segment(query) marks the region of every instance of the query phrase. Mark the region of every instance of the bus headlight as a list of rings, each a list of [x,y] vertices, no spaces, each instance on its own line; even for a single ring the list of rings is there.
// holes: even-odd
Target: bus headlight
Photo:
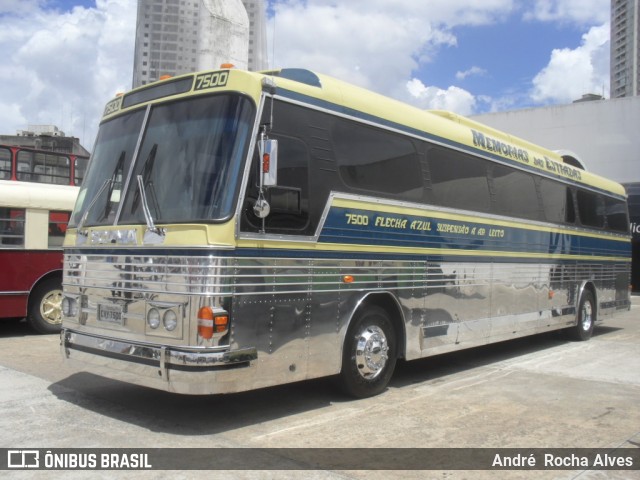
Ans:
[[[77,317],[79,309],[78,308],[78,302],[76,299],[66,296],[63,297],[61,305],[62,312],[65,317]]]
[[[156,308],[152,308],[148,311],[147,316],[147,322],[150,328],[155,329],[159,328],[160,322],[160,313]]]
[[[172,310],[168,310],[164,313],[163,318],[163,324],[165,328],[168,331],[174,331],[177,325],[177,317],[176,313]]]

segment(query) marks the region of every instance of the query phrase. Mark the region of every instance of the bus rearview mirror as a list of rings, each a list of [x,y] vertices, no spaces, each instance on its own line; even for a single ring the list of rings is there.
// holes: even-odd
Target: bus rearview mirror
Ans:
[[[277,140],[271,139],[265,139],[263,140],[259,140],[259,151],[261,163],[260,168],[262,179],[261,186],[273,186],[277,185],[278,150],[278,144]]]

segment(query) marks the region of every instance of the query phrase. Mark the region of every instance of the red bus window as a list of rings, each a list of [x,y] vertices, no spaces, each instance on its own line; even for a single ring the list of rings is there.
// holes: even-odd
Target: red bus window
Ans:
[[[49,247],[61,247],[63,242],[70,216],[70,212],[58,211],[51,211],[49,214],[49,224],[48,243]]]
[[[11,163],[12,165],[11,156],[11,150],[4,148],[0,148],[0,179],[7,180],[11,179]]]
[[[5,207],[0,207],[0,246],[10,248],[24,247],[24,236],[25,210]]]
[[[52,153],[35,152],[24,150],[20,150],[17,155],[17,179],[23,181],[29,181],[33,182],[66,185],[70,183],[70,161],[68,157],[63,155]]]
[[[75,162],[74,168],[75,176],[74,181],[74,185],[78,186],[81,185],[83,179],[85,174],[88,162],[88,157],[76,157]]]

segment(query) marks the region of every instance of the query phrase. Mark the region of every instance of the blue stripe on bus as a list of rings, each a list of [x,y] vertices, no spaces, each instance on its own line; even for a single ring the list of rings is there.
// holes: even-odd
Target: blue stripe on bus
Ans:
[[[319,238],[319,243],[328,243],[413,248],[443,248],[447,249],[483,252],[504,252],[561,255],[629,256],[631,249],[629,242],[592,236],[536,230],[477,222],[464,222],[455,220],[431,218],[427,217],[341,208],[331,208]]]

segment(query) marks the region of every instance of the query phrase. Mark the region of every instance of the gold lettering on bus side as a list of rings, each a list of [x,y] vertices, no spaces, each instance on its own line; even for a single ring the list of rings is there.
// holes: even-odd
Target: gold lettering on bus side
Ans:
[[[473,145],[486,151],[490,152],[525,163],[530,163],[529,153],[526,150],[507,143],[495,138],[490,137],[478,131],[471,129]],[[575,180],[581,180],[581,174],[580,170],[564,163],[560,163],[545,156],[543,158],[533,157],[531,163],[538,168]]]
[[[377,215],[372,219],[366,214],[344,213],[347,225],[365,226],[369,225],[383,229],[396,229],[416,232],[430,232],[434,231],[441,234],[452,235],[460,235],[478,237],[505,238],[507,234],[507,230],[502,228],[488,228],[472,224],[460,223],[449,223],[445,221],[421,220],[418,219],[410,220],[400,217]]]
[[[407,225],[408,221],[405,219],[394,217],[377,216],[374,225],[378,227],[386,228],[405,229]]]
[[[528,152],[526,150],[507,143],[495,138],[490,137],[478,131],[471,129],[473,145],[487,151],[495,153],[505,157],[510,158],[525,163],[529,163],[530,161]]]
[[[347,219],[347,224],[353,225],[357,225],[366,226],[369,224],[369,217],[366,215],[359,214],[345,213],[345,215]]]
[[[426,231],[431,231],[431,222],[429,221],[419,220],[415,220],[411,222],[410,227],[411,230]]]
[[[437,232],[442,233],[449,233],[467,235],[472,231],[468,225],[460,225],[445,223],[437,223]]]

